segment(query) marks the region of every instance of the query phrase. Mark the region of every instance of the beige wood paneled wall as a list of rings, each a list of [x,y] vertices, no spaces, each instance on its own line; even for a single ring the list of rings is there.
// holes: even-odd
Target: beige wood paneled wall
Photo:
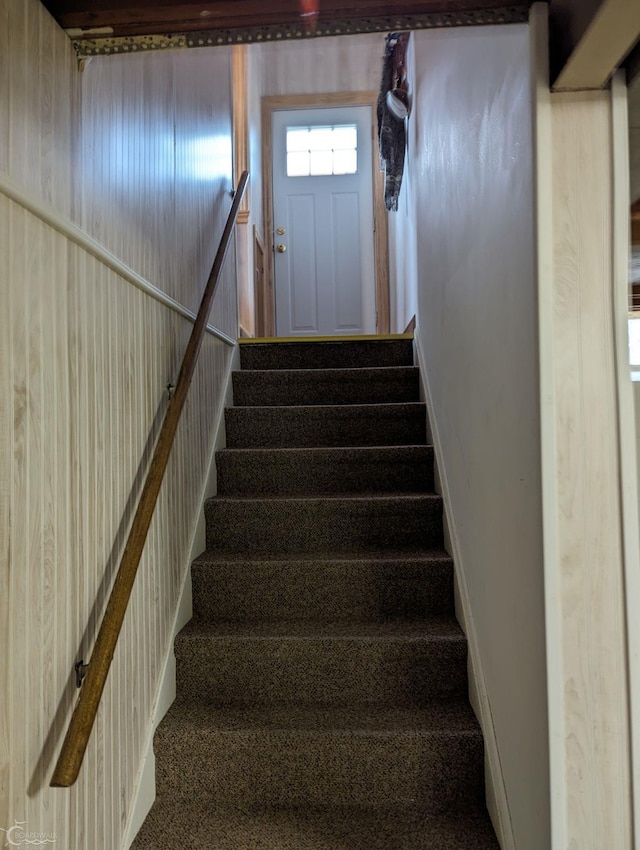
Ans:
[[[541,350],[542,446],[545,540],[545,566],[553,847],[623,850],[633,847],[631,797],[628,675],[616,371],[613,320],[612,234],[613,214],[611,93],[601,91],[546,95],[537,107],[552,142],[546,149],[541,197],[551,201],[543,208],[541,233],[550,251],[541,266],[539,287]]]
[[[630,430],[628,395],[622,388],[629,379],[626,345],[616,338],[615,325],[626,333],[626,243],[617,226],[628,214],[626,147],[621,140],[619,79],[615,98],[610,90],[549,94],[547,5],[537,2],[530,14],[535,73],[533,92],[536,153],[536,215],[543,511],[552,848],[628,850],[635,846],[632,800],[629,667],[635,677],[635,627],[625,621],[626,610],[633,613],[637,542],[628,515],[630,477],[622,474],[621,462],[634,463],[620,454]]]
[[[80,77],[70,42],[57,27],[44,7],[36,0],[0,0],[0,172],[12,175],[15,180],[65,214],[74,216],[74,206],[77,165],[76,155]]]
[[[55,834],[56,846],[68,850],[120,850],[157,688],[172,634],[177,605],[204,490],[213,437],[232,349],[212,335],[207,335],[86,759],[74,789],[51,789],[47,786],[76,695],[72,674],[75,659],[89,655],[166,403],[165,384],[174,381],[192,322],[142,292],[0,190],[0,830],[22,821],[29,832]],[[136,271],[189,309],[194,309],[231,203],[231,127],[229,54],[227,49],[93,60],[81,74],[64,35],[36,0],[0,0],[0,171],[65,218],[71,218]],[[211,322],[233,337],[237,327],[234,261],[231,254]]]

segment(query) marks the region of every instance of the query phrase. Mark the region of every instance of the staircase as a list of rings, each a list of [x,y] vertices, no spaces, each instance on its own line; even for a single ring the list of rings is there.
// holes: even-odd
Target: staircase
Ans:
[[[443,547],[441,498],[433,492],[433,456],[425,435],[426,418],[409,338],[353,341],[256,343],[241,346],[242,370],[233,376],[235,407],[226,411],[227,447],[217,455],[218,495],[206,503],[207,549],[192,566],[194,618],[175,639],[178,697],[156,732],[157,800],[133,846],[137,850],[416,850],[499,850],[484,804],[483,737],[467,699],[466,641],[453,613],[453,566]]]

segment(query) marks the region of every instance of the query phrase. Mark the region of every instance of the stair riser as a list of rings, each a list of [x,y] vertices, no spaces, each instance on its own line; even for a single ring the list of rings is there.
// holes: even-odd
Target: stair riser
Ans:
[[[210,638],[189,636],[176,638],[177,687],[182,699],[213,704],[259,705],[314,704],[350,707],[367,704],[400,707],[420,707],[434,700],[462,698],[467,689],[465,638],[371,640],[306,638],[302,639]]]
[[[423,404],[413,404],[406,406],[385,405],[366,407],[343,407],[337,406],[265,408],[232,408],[225,411],[227,446],[231,448],[262,447],[311,447],[418,445],[426,442],[426,410]]]
[[[298,450],[291,452],[261,450],[221,451],[216,456],[218,495],[317,495],[337,493],[380,492],[426,492],[433,489],[433,454],[429,447],[421,451],[416,448],[386,452],[378,449],[362,450]]]
[[[338,370],[327,372],[321,370],[257,372],[237,372],[233,374],[233,394],[235,406],[358,404],[372,404],[418,402],[419,398],[418,370],[412,367],[392,370]]]
[[[215,551],[259,553],[264,557],[294,552],[352,552],[362,548],[400,548],[404,546],[438,546],[442,544],[442,504],[438,496],[407,496],[401,499],[369,499],[247,500],[211,499],[206,504],[207,549]]]
[[[237,808],[217,809],[205,815],[196,800],[178,809],[167,810],[160,802],[156,802],[150,825],[146,825],[141,836],[132,846],[131,850],[173,850],[177,848],[193,848],[197,850],[500,850],[488,817],[483,809],[477,814],[466,804],[463,813],[449,810],[431,817],[415,807],[389,808],[332,807],[329,812],[324,808],[267,806],[241,810]]]
[[[420,806],[429,812],[438,812],[449,806],[481,802],[483,792],[483,745],[480,733],[445,736],[435,733],[373,734],[365,731],[333,734],[322,732],[309,733],[273,731],[256,732],[208,731],[196,735],[164,738],[160,728],[156,736],[157,791],[167,799],[201,799],[204,805],[288,805]]]
[[[449,560],[427,566],[393,563],[381,565],[374,562],[351,563],[347,562],[325,562],[237,563],[216,565],[195,563],[192,568],[193,605],[194,617],[204,621],[226,621],[257,622],[263,620],[299,620],[368,622],[387,619],[421,620],[428,615],[453,614],[453,567]]]
[[[269,344],[253,343],[240,345],[241,367],[247,370],[268,369],[292,369],[351,368],[413,366],[413,342],[409,339],[403,340],[336,342],[319,343],[315,342],[304,342]]]

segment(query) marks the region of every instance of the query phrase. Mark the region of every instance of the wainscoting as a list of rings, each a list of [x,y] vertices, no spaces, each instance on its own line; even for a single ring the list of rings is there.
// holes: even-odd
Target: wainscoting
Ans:
[[[77,695],[72,668],[78,657],[88,659],[167,400],[166,385],[173,381],[193,323],[188,314],[196,309],[231,202],[231,102],[228,49],[94,60],[81,73],[66,37],[36,0],[0,0],[0,383],[0,761],[0,829],[22,822],[26,832],[53,834],[63,850],[114,850],[122,846],[155,698],[170,641],[207,477],[217,418],[233,348],[214,333],[207,334],[86,758],[76,785],[69,789],[49,789],[49,778]],[[231,251],[210,321],[226,335],[237,336],[234,255]],[[115,256],[115,265],[98,258],[89,244],[68,237],[75,224]],[[134,283],[141,277],[153,284],[146,292]],[[178,304],[163,303],[153,285]]]

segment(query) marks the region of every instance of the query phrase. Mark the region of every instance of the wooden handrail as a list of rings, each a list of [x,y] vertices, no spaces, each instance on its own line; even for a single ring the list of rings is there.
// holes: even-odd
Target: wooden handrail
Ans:
[[[244,171],[241,177],[184,356],[174,393],[169,402],[119,568],[95,643],[90,662],[51,781],[51,787],[69,787],[76,781],[91,733],[126,611],[179,421],[192,379],[211,307],[237,215],[249,178],[248,172]]]

